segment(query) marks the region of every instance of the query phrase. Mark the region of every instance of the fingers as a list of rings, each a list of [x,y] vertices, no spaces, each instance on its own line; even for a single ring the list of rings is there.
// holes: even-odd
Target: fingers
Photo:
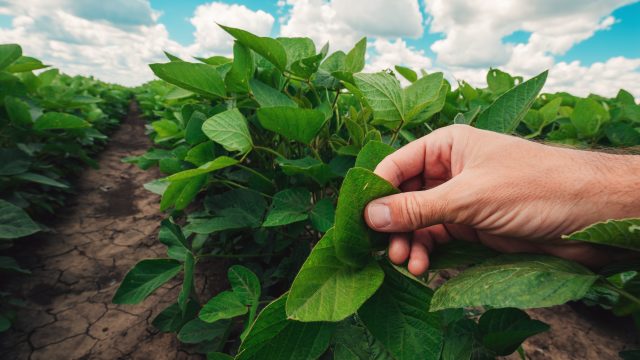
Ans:
[[[413,231],[433,225],[445,223],[456,223],[455,218],[457,214],[455,206],[457,201],[449,195],[454,191],[459,181],[457,177],[447,182],[430,190],[406,192],[377,199],[369,203],[365,209],[365,219],[367,223],[373,230],[392,233]]]
[[[437,130],[422,138],[412,142],[399,149],[381,161],[375,169],[375,173],[390,182],[396,187],[408,180],[419,175],[426,179],[438,179],[445,180],[451,177],[451,156],[454,139],[454,134],[459,132],[462,127],[456,126],[451,126]]]
[[[427,247],[422,243],[417,241],[413,241],[411,247],[411,252],[409,262],[407,267],[409,271],[414,275],[418,276],[423,274],[428,268],[429,264],[429,259]]]
[[[394,264],[399,265],[403,264],[409,256],[410,250],[410,234],[404,233],[400,233],[391,235],[389,244],[388,253],[389,258]]]

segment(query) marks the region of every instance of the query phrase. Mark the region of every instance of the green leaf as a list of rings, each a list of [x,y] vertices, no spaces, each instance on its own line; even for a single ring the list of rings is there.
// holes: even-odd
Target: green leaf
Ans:
[[[7,330],[11,327],[12,324],[10,319],[2,314],[0,314],[0,332],[3,332]]]
[[[15,97],[11,96],[6,96],[4,100],[4,104],[8,115],[10,120],[16,125],[21,126],[27,126],[33,123],[29,105],[24,101]]]
[[[33,234],[41,230],[39,226],[33,221],[25,211],[9,202],[0,199],[0,239],[15,239]]]
[[[521,310],[513,308],[505,308],[503,309],[491,309],[485,312],[480,318],[478,323],[478,327],[483,336],[482,341],[484,346],[501,356],[506,356],[516,351],[521,344],[529,337],[548,330],[550,326],[540,321],[531,319],[527,313]]]
[[[539,255],[502,255],[484,262],[463,272],[437,289],[430,305],[433,311],[451,308],[478,306],[530,308],[547,307],[562,304],[572,300],[578,300],[583,297],[598,277],[590,271],[577,263],[549,256]]]
[[[438,97],[444,81],[443,74],[439,72],[424,76],[403,90],[404,104],[404,108],[403,112],[406,121],[410,121],[424,110],[427,106],[435,101]]]
[[[242,189],[237,189],[216,196],[209,199],[205,199],[205,204],[208,209],[212,209],[208,202],[215,204],[215,218],[208,217],[201,219],[194,219],[185,227],[185,231],[189,231],[201,234],[207,234],[232,229],[253,228],[261,226],[263,216],[267,205],[263,197],[258,193],[254,191]]]
[[[380,162],[386,157],[395,151],[393,147],[384,143],[377,141],[369,141],[359,152],[355,163],[355,167],[359,167],[367,169],[373,171]]]
[[[216,352],[214,353],[207,353],[207,360],[232,360],[235,359],[231,356],[223,353]]]
[[[222,169],[231,166],[238,164],[239,162],[238,160],[225,156],[221,156],[202,165],[195,169],[191,169],[182,171],[174,174],[166,178],[167,180],[172,181],[179,181],[192,178],[198,176]]]
[[[570,118],[571,122],[577,130],[579,135],[586,137],[592,137],[596,136],[602,124],[609,120],[609,113],[602,105],[592,98],[577,99],[573,112],[572,111]]]
[[[320,357],[328,347],[336,324],[323,322],[304,323],[287,319],[285,311],[286,294],[268,305],[260,313],[240,347],[236,360],[314,360]]]
[[[416,358],[438,360],[443,340],[443,335],[440,327],[439,314],[428,312],[428,306],[434,292],[423,284],[400,273],[388,264],[383,266],[385,277],[381,287],[359,310],[358,314],[367,328],[385,347],[397,360],[412,359]]]
[[[174,181],[170,183],[164,192],[161,200],[160,209],[163,211],[173,206],[174,206],[176,210],[181,210],[187,207],[199,192],[206,180],[206,175],[201,175],[183,180]]]
[[[178,303],[182,312],[186,312],[190,296],[194,286],[194,270],[196,261],[193,256],[191,252],[185,252],[184,271],[184,277],[182,287],[178,297]]]
[[[236,39],[236,40],[257,53],[276,66],[279,70],[284,71],[287,65],[287,54],[284,47],[278,40],[267,37],[260,37],[246,31],[239,29],[220,25],[220,27]]]
[[[12,63],[18,59],[22,54],[22,50],[20,46],[16,44],[0,44],[0,70],[4,70],[6,68]]]
[[[549,71],[546,71],[518,85],[505,93],[498,98],[487,108],[481,112],[476,123],[476,127],[502,133],[512,133],[524,117],[544,85]]]
[[[73,129],[86,128],[91,127],[91,124],[80,118],[74,115],[62,113],[54,112],[49,112],[42,115],[38,118],[36,120],[33,127],[36,130],[45,130],[68,129]]]
[[[481,334],[476,323],[470,319],[464,318],[456,321],[449,325],[445,332],[445,336],[441,360],[454,360],[491,359],[495,358],[495,354],[492,354],[486,350],[482,344]]]
[[[364,37],[357,42],[353,49],[349,51],[346,55],[344,62],[344,71],[351,73],[357,73],[363,70],[365,65],[365,59],[367,43],[367,39],[368,38]]]
[[[438,94],[437,98],[426,106],[419,114],[412,118],[411,123],[415,124],[418,123],[424,123],[437,113],[441,112],[445,105],[450,89],[450,84],[445,80],[444,80]],[[469,118],[472,119],[472,117]]]
[[[162,332],[178,332],[184,324],[196,317],[199,307],[197,303],[191,300],[189,300],[187,307],[187,311],[183,312],[177,303],[172,304],[165,309],[152,320],[152,325]]]
[[[331,200],[327,198],[324,198],[316,203],[310,213],[310,220],[314,228],[315,229],[320,232],[327,232],[330,228],[334,226],[335,210],[334,206]]]
[[[268,227],[281,226],[305,220],[309,217],[308,212],[311,206],[311,194],[308,190],[301,188],[296,188],[292,189],[286,189],[275,194],[273,200],[272,206],[268,213],[262,227]]]
[[[403,93],[400,87],[399,81],[391,75],[384,72],[370,74],[355,74],[354,78],[356,86],[362,93],[367,103],[373,111],[374,120],[378,123],[397,123],[404,120],[404,106]]]
[[[28,156],[22,151],[16,148],[11,149],[0,149],[0,176],[8,176],[17,175],[26,172],[30,168],[31,162]]]
[[[116,304],[135,304],[139,303],[148,297],[154,291],[177,275],[182,270],[182,265],[179,261],[171,259],[147,259],[139,262],[128,272],[113,297],[112,302]]]
[[[333,340],[333,360],[393,360],[393,358],[387,351],[380,342],[375,339],[363,326],[352,325],[349,321],[344,321],[338,324]]]
[[[248,309],[237,293],[230,291],[223,291],[209,300],[200,311],[199,317],[203,322],[212,323],[224,319],[230,319],[247,313]]]
[[[418,80],[418,76],[416,72],[409,68],[404,66],[397,65],[394,67],[397,72],[410,82],[413,83]]]
[[[456,268],[476,264],[488,259],[498,256],[498,252],[478,243],[459,240],[443,244],[439,244],[432,253],[429,254],[429,270],[438,270]]]
[[[312,141],[324,125],[326,121],[325,115],[322,111],[314,109],[307,109],[287,107],[271,107],[267,108],[260,108],[257,112],[258,120],[263,127],[279,134],[289,139],[299,141],[308,145]]]
[[[292,176],[295,175],[302,175],[307,176],[315,181],[320,185],[323,186],[335,176],[332,172],[330,166],[315,158],[310,157],[306,157],[301,159],[288,159],[278,158],[276,161],[286,175]]]
[[[490,91],[497,95],[502,94],[509,90],[515,86],[515,79],[509,74],[498,69],[490,69],[486,76],[486,80]]]
[[[70,186],[66,184],[46,176],[34,173],[28,172],[27,172],[13,176],[17,179],[19,179],[32,182],[54,187],[66,189]]]
[[[168,250],[168,256],[176,260],[185,261],[187,254],[185,253],[189,252],[187,242],[179,226],[173,223],[168,219],[166,219],[161,222],[158,238],[160,242],[167,246]]]
[[[301,60],[315,55],[316,48],[314,42],[310,38],[302,37],[280,37],[276,39],[282,46],[285,50],[287,57],[287,68],[290,68],[291,64]]]
[[[198,318],[195,318],[185,324],[180,330],[178,334],[178,339],[185,344],[197,344],[206,341],[219,343],[217,347],[220,348],[231,323],[230,321],[221,321],[213,323],[208,323],[203,321]]]
[[[305,321],[339,321],[356,312],[365,301],[376,291],[383,281],[384,273],[372,257],[363,268],[357,270],[350,267],[337,259],[334,244],[334,231],[330,229],[316,245],[298,273],[291,287],[286,306],[287,314],[290,319]]]
[[[202,131],[212,140],[220,144],[228,151],[238,151],[243,154],[251,150],[253,144],[246,119],[236,107],[213,116],[206,120],[202,127]]]
[[[228,271],[228,278],[234,293],[236,294],[242,303],[248,306],[257,306],[261,293],[261,287],[259,279],[252,271],[245,267],[240,265],[232,265]]]
[[[256,79],[251,79],[250,82],[251,89],[255,99],[262,108],[273,107],[280,107],[284,106],[297,108],[298,106],[296,102],[280,91]]]
[[[163,64],[153,64],[149,65],[155,75],[164,80],[179,87],[193,92],[202,95],[210,97],[226,97],[226,91],[224,82],[220,74],[215,67],[205,64],[182,62],[172,62]]]
[[[20,267],[16,260],[11,257],[5,256],[0,256],[0,272],[4,271],[8,272],[12,272],[25,274],[29,274],[32,273],[28,270]]]
[[[22,56],[19,58],[5,69],[7,71],[13,73],[27,72],[42,69],[49,67],[49,66],[44,64],[39,60],[32,57]]]
[[[202,128],[203,123],[206,121],[206,115],[199,111],[194,111],[189,119],[186,127],[184,136],[187,143],[191,145],[195,145],[207,140],[207,136],[203,133]]]
[[[348,265],[355,267],[361,267],[370,262],[372,248],[386,239],[386,235],[371,230],[364,221],[364,209],[369,202],[380,197],[391,195],[399,192],[395,187],[369,170],[362,168],[352,168],[348,172],[340,189],[336,212],[335,233],[335,246],[338,259]]]
[[[156,143],[159,142],[171,139],[174,139],[182,135],[182,131],[180,127],[176,122],[166,119],[162,119],[151,123],[152,127],[158,135],[154,139]]]
[[[560,107],[562,103],[562,98],[559,97],[552,100],[539,109],[539,112],[542,117],[543,121],[543,127],[553,122],[557,118]]]
[[[206,141],[197,145],[196,145],[189,150],[184,159],[184,161],[190,162],[194,165],[198,166],[202,166],[210,161],[215,160],[216,154],[215,143],[211,141]]]
[[[621,122],[609,123],[605,128],[605,133],[608,139],[614,146],[619,147],[629,147],[633,146],[640,145],[640,132],[631,125],[626,123]]]
[[[583,229],[562,237],[565,239],[593,243],[618,247],[636,251],[640,251],[640,218],[631,218],[633,219],[609,220],[593,224]]]
[[[225,83],[228,91],[232,93],[248,93],[251,89],[249,85],[249,82],[252,77],[255,70],[254,59],[253,53],[247,47],[236,41],[233,48],[233,63],[231,68],[225,78]]]

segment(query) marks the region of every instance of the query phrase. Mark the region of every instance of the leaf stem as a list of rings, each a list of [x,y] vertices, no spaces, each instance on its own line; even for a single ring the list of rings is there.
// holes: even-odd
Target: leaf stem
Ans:
[[[621,296],[626,298],[632,302],[638,305],[640,305],[640,300],[639,298],[624,290],[617,287],[609,282],[608,280],[604,280],[603,282],[602,280],[602,285],[606,288],[612,291],[617,293]]]
[[[260,146],[254,145],[254,149],[263,151],[268,152],[274,155],[275,156],[280,157],[284,159],[286,159],[286,157],[274,150],[269,148]]]
[[[241,164],[237,164],[237,166],[257,176],[261,178],[272,185],[272,186],[276,186],[275,185],[272,180],[268,178],[264,175],[255,170],[254,170],[249,167],[245,166]]]

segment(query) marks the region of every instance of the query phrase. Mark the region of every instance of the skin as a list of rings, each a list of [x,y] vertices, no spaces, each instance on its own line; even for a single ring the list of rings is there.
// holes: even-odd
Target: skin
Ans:
[[[456,239],[479,242],[499,251],[509,253],[518,252],[545,253],[580,262],[589,266],[600,266],[614,259],[612,254],[589,244],[562,240],[561,235],[571,233],[601,220],[640,217],[640,155],[615,155],[548,146],[519,138],[477,129],[464,125],[452,125],[435,131],[424,137],[408,144],[387,157],[375,168],[375,173],[401,189],[401,193],[372,201],[365,209],[365,220],[372,229],[391,234],[388,254],[391,261],[397,264],[408,262],[408,270],[415,275],[422,275],[429,268],[429,254],[437,245]]]

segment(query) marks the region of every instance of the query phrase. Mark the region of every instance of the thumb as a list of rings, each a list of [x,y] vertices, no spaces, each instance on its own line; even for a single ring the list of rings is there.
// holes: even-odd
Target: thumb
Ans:
[[[374,230],[382,232],[408,232],[434,225],[443,223],[452,222],[452,216],[449,198],[447,195],[449,186],[447,182],[434,188],[427,190],[410,192],[406,192],[377,199],[369,203],[365,209],[365,219],[368,225]]]

